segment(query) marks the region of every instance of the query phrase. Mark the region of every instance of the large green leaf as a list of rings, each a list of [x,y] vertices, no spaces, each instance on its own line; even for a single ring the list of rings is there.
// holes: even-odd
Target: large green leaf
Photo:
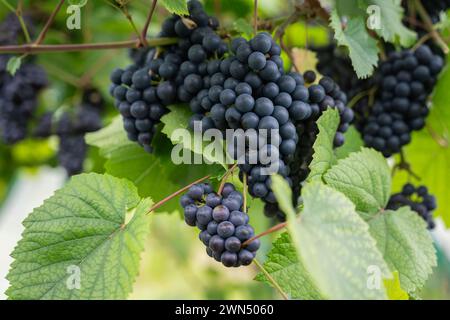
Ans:
[[[330,26],[334,30],[336,39],[339,45],[348,47],[349,51],[349,55],[352,61],[353,66],[358,77],[363,78],[367,77],[373,73],[374,68],[378,62],[378,52],[377,43],[374,39],[370,37],[366,29],[364,17],[360,16],[351,17],[344,29],[341,19],[336,10],[332,10]]]
[[[212,138],[213,142],[209,141],[205,141],[205,134],[195,133],[187,128],[192,114],[190,110],[183,105],[172,105],[174,106],[169,106],[170,112],[162,117],[161,121],[164,125],[162,132],[178,147],[181,154],[184,156],[186,151],[190,162],[192,163],[204,162],[208,164],[216,163],[221,165],[227,170],[227,164],[233,163],[227,153],[223,153],[225,149],[222,138],[219,140]],[[219,152],[213,152],[214,149]],[[189,153],[191,150],[192,154]]]
[[[335,109],[329,109],[323,113],[317,122],[319,132],[313,146],[314,153],[313,158],[309,166],[311,171],[308,178],[311,181],[319,179],[320,180],[325,172],[334,165],[336,160],[333,148],[334,139],[340,120],[338,111]]]
[[[293,235],[294,243],[306,268],[320,292],[327,298],[334,299],[386,299],[385,286],[375,288],[368,286],[369,271],[374,267],[378,269],[380,277],[390,277],[390,272],[369,231],[369,227],[356,212],[354,204],[341,193],[319,182],[314,182],[305,186],[303,190],[304,207],[299,219],[289,220],[289,230]]]
[[[377,246],[383,255],[385,260],[392,271],[398,271],[401,287],[408,292],[412,292],[422,287],[432,271],[432,267],[436,265],[436,256],[431,237],[426,227],[426,223],[416,212],[412,212],[409,207],[403,207],[396,211],[386,211],[379,214],[369,221],[370,228],[370,232],[377,242]]]
[[[276,197],[279,206],[281,210],[291,217],[291,219],[294,219],[296,215],[295,209],[293,207],[292,195],[292,191],[288,184],[286,180],[279,175],[275,175],[271,177],[272,183],[271,187]]]
[[[391,174],[385,158],[379,153],[371,149],[363,148],[361,152],[353,153],[348,157],[338,161],[338,164],[332,167],[324,176],[325,182],[329,185],[345,194],[356,205],[356,209],[366,218],[375,214],[385,207],[389,199],[391,187]]]
[[[267,254],[267,259],[263,265],[266,270],[285,292],[289,294],[292,299],[320,299],[321,297],[320,293],[318,292],[309,275],[301,262],[298,258],[297,252],[288,233],[283,233],[273,244],[271,251]],[[263,272],[257,275],[256,280],[264,282],[270,285],[271,283],[266,277]]]
[[[402,21],[404,10],[401,4],[401,0],[360,0],[360,7],[365,11],[370,5],[374,5],[378,7],[380,11],[380,29],[375,29],[378,35],[388,42],[397,43],[404,47],[408,47],[415,43],[416,37],[416,33],[405,27]]]
[[[31,213],[24,221],[25,230],[20,241],[11,256],[15,259],[7,278],[11,282],[6,294],[12,299],[124,299],[131,292],[133,283],[138,273],[140,257],[149,228],[149,219],[145,214],[151,205],[150,199],[140,201],[136,189],[130,182],[105,175],[86,174],[74,177],[66,186],[59,190]]]

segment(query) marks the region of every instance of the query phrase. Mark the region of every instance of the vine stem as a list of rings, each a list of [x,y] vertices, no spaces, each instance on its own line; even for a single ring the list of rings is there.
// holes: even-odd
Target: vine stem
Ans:
[[[34,44],[34,45],[38,45],[42,43],[45,38],[47,33],[55,18],[55,17],[60,10],[65,1],[66,0],[60,0],[59,2],[51,14],[42,30],[41,31],[37,39]]]
[[[157,209],[163,205],[167,202],[184,192],[194,185],[204,181],[210,178],[211,176],[212,175],[208,175],[204,177],[199,179],[184,187],[160,201],[150,208],[147,213],[148,214]]]
[[[27,42],[31,42],[31,38],[30,36],[27,28],[22,15],[22,11],[20,6],[21,4],[21,2],[19,2],[19,5],[16,10],[7,0],[0,0],[0,2],[4,4],[8,10],[15,14],[18,19],[21,26],[21,28],[24,34],[25,38]]]
[[[246,214],[248,210],[247,207],[247,191],[248,187],[247,182],[248,176],[247,178],[247,173],[244,173],[243,176],[243,209]]]
[[[422,4],[420,0],[416,0],[414,4],[425,25],[427,29],[431,34],[435,41],[441,48],[445,54],[449,54],[449,49],[447,45],[444,41],[440,36],[438,32],[434,29],[433,23],[431,19]]]
[[[130,48],[134,48],[139,46],[140,40],[138,39],[131,40],[112,42],[95,43],[77,44],[46,45],[35,45],[31,44],[19,45],[12,45],[0,46],[0,53],[26,53],[30,54],[48,52],[69,52],[76,51],[99,50],[111,49]],[[177,43],[177,38],[154,38],[146,42],[151,46],[161,46]]]
[[[221,181],[220,185],[219,186],[218,193],[220,196],[222,192],[227,179],[233,171],[234,171],[238,164],[236,163],[230,168],[228,170],[225,174]]]
[[[264,236],[275,232],[285,228],[287,227],[287,222],[285,222],[274,226],[263,232],[247,240],[243,243],[242,242],[242,247],[246,247],[247,246],[252,242]]]
[[[144,27],[141,34],[141,40],[145,42],[143,43],[141,44],[147,46],[147,37],[148,29],[150,24],[157,4],[157,0],[153,0],[151,8],[146,20]]]
[[[253,16],[254,22],[253,20],[254,26],[254,34],[256,35],[258,31],[258,0],[254,0],[254,18]]]
[[[289,298],[285,292],[284,292],[280,286],[276,281],[264,267],[255,259],[254,258],[253,262],[264,274],[269,281],[278,291],[285,300],[289,300]]]

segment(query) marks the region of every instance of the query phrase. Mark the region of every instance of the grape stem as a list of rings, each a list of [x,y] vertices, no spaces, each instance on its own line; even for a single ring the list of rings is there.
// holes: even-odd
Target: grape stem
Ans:
[[[147,37],[148,29],[150,24],[157,4],[157,0],[153,0],[150,11],[148,15],[143,29],[141,35],[141,41],[143,41],[142,45],[145,46],[147,46]]]
[[[440,36],[438,32],[434,29],[433,23],[430,17],[423,6],[420,0],[416,0],[414,3],[418,13],[422,19],[428,32],[430,33],[435,41],[441,48],[445,54],[449,54],[449,49],[447,45],[444,41]]]
[[[130,48],[135,48],[139,47],[140,41],[139,39],[113,42],[77,44],[48,45],[35,45],[31,44],[19,45],[12,45],[0,46],[0,53],[26,53],[30,54],[46,52],[71,52],[76,51],[99,50],[111,49]],[[146,42],[150,46],[161,46],[175,44],[178,40],[175,38],[163,38],[154,38]]]
[[[273,285],[285,300],[289,300],[289,298],[285,292],[284,292],[280,286],[276,281],[264,267],[255,259],[254,258],[253,262],[263,273],[271,284]]]
[[[236,164],[229,168],[223,177],[219,186],[218,193],[220,196],[222,192],[225,184],[227,180],[230,175],[235,169],[237,166],[237,162]]]
[[[287,227],[287,222],[285,222],[274,226],[263,232],[247,240],[243,243],[242,242],[242,247],[244,247],[244,248],[257,239],[285,228]]]
[[[247,182],[248,178],[246,173],[244,173],[243,176],[243,209],[246,214],[248,210],[247,205],[247,192],[248,187]]]
[[[154,211],[163,205],[167,202],[184,192],[194,185],[202,182],[210,178],[211,176],[212,175],[208,175],[204,177],[199,179],[184,187],[160,201],[150,208],[147,213],[148,214]]]
[[[419,176],[412,171],[410,163],[406,160],[403,150],[401,150],[400,153],[400,162],[394,166],[392,174],[393,176],[398,168],[400,170],[405,170],[411,176],[420,181],[421,179]]]

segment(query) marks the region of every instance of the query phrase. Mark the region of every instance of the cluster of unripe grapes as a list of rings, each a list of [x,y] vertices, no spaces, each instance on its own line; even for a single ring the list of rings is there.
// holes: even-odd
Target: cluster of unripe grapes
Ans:
[[[83,166],[87,151],[87,145],[85,141],[85,134],[99,130],[102,126],[101,114],[104,107],[104,100],[100,92],[95,89],[86,89],[83,93],[82,101],[79,106],[68,111],[60,112],[47,112],[38,119],[32,135],[37,138],[47,138],[55,134],[59,139],[59,146],[57,155],[59,164],[64,168],[69,176],[81,173],[83,170]]]
[[[232,267],[247,266],[253,261],[260,246],[260,241],[256,239],[250,242],[247,246],[243,246],[244,242],[248,240],[254,236],[254,230],[249,224],[249,217],[245,211],[243,195],[235,189],[234,185],[230,183],[225,183],[219,195],[214,191],[210,184],[206,183],[201,183],[192,186],[185,195],[181,196],[180,202],[184,210],[184,218],[186,223],[190,226],[200,228],[199,238],[206,247],[206,251],[208,255],[227,267]]]
[[[433,219],[433,212],[437,207],[436,199],[433,195],[429,194],[428,189],[424,186],[415,187],[415,186],[409,183],[404,185],[402,191],[398,193],[391,196],[388,203],[387,208],[388,209],[396,210],[404,206],[408,206],[427,222],[428,229],[432,229],[435,227],[435,223]]]
[[[24,60],[14,76],[7,71],[7,65],[11,55],[0,54],[0,140],[7,144],[14,144],[26,138],[27,136],[30,122],[33,118],[38,104],[38,96],[42,90],[47,86],[48,81],[45,71],[40,67],[33,63],[33,59],[28,57]],[[19,21],[15,15],[11,14],[6,17],[4,22],[0,26],[0,45],[6,45],[17,44],[19,36],[23,33]]]
[[[403,146],[411,142],[411,132],[422,129],[425,125],[425,119],[429,112],[427,104],[427,99],[433,88],[438,76],[444,65],[443,59],[438,55],[434,54],[427,45],[422,45],[414,51],[408,50],[390,53],[387,60],[381,63],[379,70],[379,87],[375,96],[375,101],[362,127],[363,138],[366,145],[380,151],[387,157],[399,152]]]

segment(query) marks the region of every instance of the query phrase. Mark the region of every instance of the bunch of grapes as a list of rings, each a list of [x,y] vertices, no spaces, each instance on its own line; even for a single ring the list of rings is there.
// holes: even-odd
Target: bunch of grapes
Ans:
[[[69,176],[81,173],[83,170],[83,165],[87,151],[87,146],[84,138],[86,133],[98,131],[102,126],[101,113],[104,107],[104,100],[100,93],[95,89],[86,89],[83,93],[82,104],[73,112],[65,112],[61,114],[50,112],[44,114],[38,121],[34,131],[34,136],[40,138],[46,138],[54,134],[59,137],[58,160],[59,164],[64,168]]]
[[[199,237],[206,247],[206,251],[208,255],[227,267],[232,267],[247,266],[253,261],[260,246],[260,241],[257,239],[251,242],[246,247],[242,247],[244,242],[254,236],[254,230],[249,224],[249,218],[243,207],[243,197],[241,193],[236,190],[233,184],[229,183],[225,184],[220,194],[215,193],[210,185],[206,183],[202,183],[194,185],[188,190],[187,194],[181,197],[180,202],[184,210],[184,214],[185,222],[190,226],[196,226],[201,230]]]
[[[422,45],[414,51],[408,50],[390,53],[387,60],[380,65],[378,79],[378,90],[375,97],[375,101],[364,123],[360,124],[365,144],[381,152],[387,157],[399,152],[403,146],[411,142],[411,131],[423,129],[429,111],[427,104],[428,97],[431,92],[444,63],[441,57],[433,54],[428,46]]]
[[[111,75],[112,86],[110,90],[115,99],[116,106],[123,117],[124,127],[130,140],[138,142],[147,152],[152,152],[151,143],[156,130],[162,116],[168,112],[166,106],[182,101],[188,101],[194,88],[184,85],[191,81],[189,76],[205,65],[205,61],[214,56],[221,56],[227,51],[227,46],[215,32],[218,27],[217,19],[207,16],[200,2],[191,0],[188,5],[190,17],[182,17],[174,15],[164,21],[160,35],[164,37],[176,37],[180,40],[176,44],[134,53],[135,63],[124,69],[116,69]],[[142,52],[146,53],[145,60]]]
[[[416,212],[426,221],[428,225],[428,229],[433,229],[435,226],[432,213],[437,207],[436,199],[433,195],[429,194],[428,189],[424,186],[416,187],[409,183],[404,185],[402,191],[399,193],[392,195],[388,202],[387,209],[396,210],[403,206],[409,206],[412,210]]]
[[[38,103],[37,99],[39,94],[47,85],[47,77],[45,71],[33,63],[33,58],[27,58],[16,72],[14,76],[7,71],[7,64],[11,56],[9,55],[0,55],[0,134],[3,141],[8,144],[14,144],[26,138],[28,131],[28,126],[35,113]],[[21,31],[20,23],[15,15],[9,15],[0,27],[0,45],[17,44],[20,37]]]

